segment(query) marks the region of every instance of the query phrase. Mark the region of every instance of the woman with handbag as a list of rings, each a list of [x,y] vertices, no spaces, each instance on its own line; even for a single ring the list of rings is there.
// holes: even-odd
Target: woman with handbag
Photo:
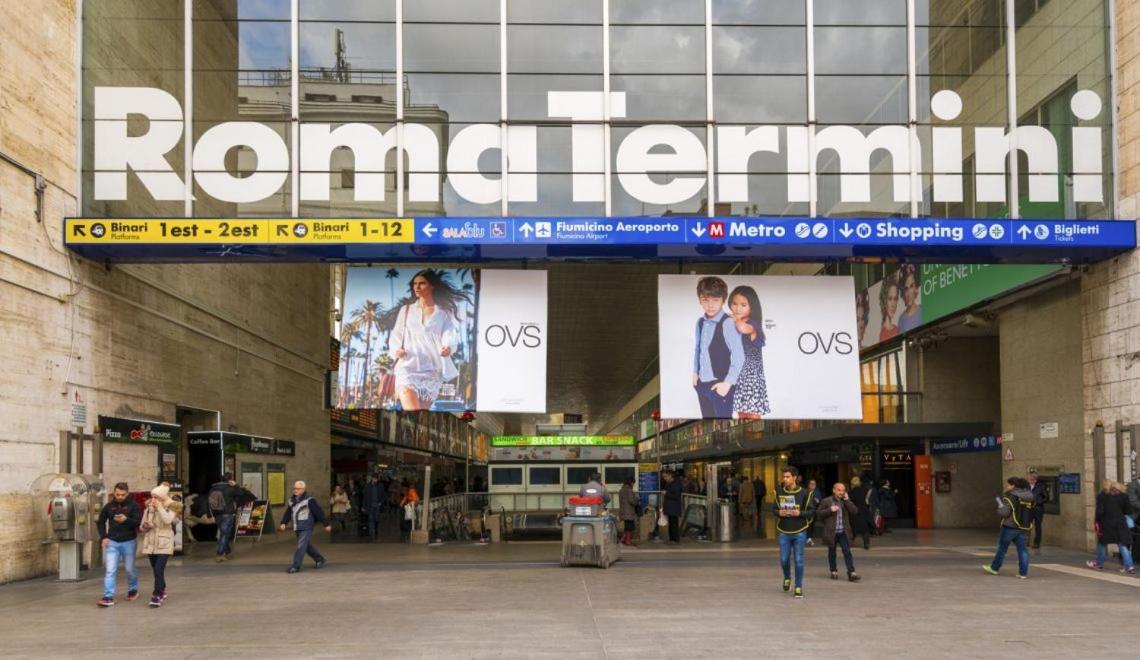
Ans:
[[[634,545],[633,536],[636,531],[637,520],[640,507],[639,499],[633,488],[634,478],[630,475],[624,481],[619,493],[619,514],[624,526],[621,544],[629,546]]]
[[[415,510],[415,505],[421,500],[414,486],[405,479],[403,483],[404,490],[404,494],[400,501],[400,505],[402,509],[401,523],[400,525],[402,542],[410,542],[410,534],[414,526]]]
[[[181,509],[181,504],[172,500],[169,496],[169,486],[161,485],[152,490],[142,517],[140,529],[143,533],[142,546],[142,553],[147,555],[154,575],[154,585],[149,606],[153,608],[160,607],[167,598],[165,576],[165,567],[174,550],[174,522]]]
[[[394,328],[389,338],[389,345],[395,358],[395,393],[404,411],[429,410],[432,404],[439,396],[444,383],[455,380],[459,373],[451,357],[457,349],[461,328],[459,317],[459,303],[471,303],[470,293],[452,287],[436,270],[426,269],[415,274],[409,285],[409,291],[414,302],[404,305],[397,316]]]
[[[343,535],[346,530],[346,521],[347,515],[351,507],[348,497],[341,485],[337,484],[330,499],[330,510],[334,525],[334,534]]]
[[[1117,544],[1123,566],[1120,571],[1127,574],[1135,574],[1135,567],[1130,548],[1132,531],[1127,525],[1127,514],[1129,505],[1124,485],[1105,479],[1102,491],[1096,495],[1095,516],[1095,528],[1097,536],[1096,558],[1085,563],[1091,568],[1101,571],[1108,556],[1108,545]]]

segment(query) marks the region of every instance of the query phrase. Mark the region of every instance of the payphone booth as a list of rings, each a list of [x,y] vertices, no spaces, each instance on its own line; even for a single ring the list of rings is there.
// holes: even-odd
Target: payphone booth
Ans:
[[[32,494],[40,498],[43,508],[50,521],[52,537],[44,543],[57,543],[59,554],[59,580],[64,581],[76,581],[80,579],[84,544],[99,539],[95,524],[107,493],[101,476],[66,473],[50,473],[42,475],[33,482]]]

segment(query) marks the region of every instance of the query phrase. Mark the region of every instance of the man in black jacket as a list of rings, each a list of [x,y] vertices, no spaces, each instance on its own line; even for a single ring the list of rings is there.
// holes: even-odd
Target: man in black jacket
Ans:
[[[1033,497],[1034,504],[1033,515],[1034,531],[1031,546],[1034,549],[1039,549],[1041,544],[1042,536],[1042,526],[1044,514],[1044,505],[1048,497],[1047,487],[1045,483],[1040,481],[1036,471],[1032,471],[1028,473],[1028,481]]]
[[[784,577],[782,589],[786,592],[792,589],[791,566],[793,560],[795,565],[795,579],[794,598],[803,598],[804,549],[806,542],[808,528],[815,513],[811,506],[808,492],[797,484],[797,479],[800,475],[798,469],[789,465],[782,470],[781,486],[777,488],[772,510],[778,518],[777,527],[780,551],[780,561]]]
[[[97,604],[101,607],[112,607],[115,603],[114,598],[119,560],[121,559],[128,577],[127,602],[137,600],[139,585],[135,564],[137,532],[142,516],[137,503],[130,497],[127,483],[120,482],[115,485],[111,500],[104,505],[97,520],[97,526],[101,539],[101,544],[104,554],[104,585],[103,596]]]
[[[221,481],[212,485],[207,495],[209,506],[218,528],[218,538],[216,554],[216,562],[222,562],[228,560],[232,550],[232,542],[234,535],[234,526],[238,506],[244,506],[246,501],[252,501],[252,494],[242,488],[238,487],[232,473],[226,472]]]

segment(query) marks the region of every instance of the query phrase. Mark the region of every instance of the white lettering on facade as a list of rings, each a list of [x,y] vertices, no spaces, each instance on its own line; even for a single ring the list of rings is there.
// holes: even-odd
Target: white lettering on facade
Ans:
[[[182,107],[174,96],[156,88],[96,87],[94,91],[94,200],[126,200],[128,172],[134,174],[154,200],[182,200],[185,184],[166,158],[181,141],[184,129]],[[810,135],[808,126],[785,127],[787,193],[789,202],[810,201],[810,162],[826,151],[837,156],[840,172],[840,202],[870,202],[872,157],[879,150],[888,154],[894,202],[906,202],[923,194],[910,185],[911,162],[922,163],[922,144],[907,126],[882,126],[866,133],[853,126],[827,126]],[[223,202],[254,203],[278,193],[288,178],[290,145],[273,128],[258,122],[224,122],[204,132],[192,150],[193,177],[203,191]],[[636,200],[651,204],[674,204],[694,197],[706,183],[707,151],[700,137],[678,125],[654,124],[636,128],[617,144],[614,173],[621,186]],[[502,179],[478,168],[481,154],[507,143],[508,201],[538,202],[537,126],[474,124],[456,133],[447,151],[448,178],[457,195],[479,205],[502,201]],[[357,174],[354,194],[356,201],[384,201],[389,152],[396,150],[398,126],[384,131],[363,123],[329,124],[305,123],[300,126],[299,195],[302,201],[327,201],[330,197],[330,161],[334,150],[350,149]],[[1018,126],[1012,134],[999,127],[974,127],[976,202],[1006,202],[1006,163],[1011,150],[1023,151],[1028,161],[1029,202],[1058,202],[1058,176],[1062,167],[1056,138],[1043,126]],[[603,92],[551,91],[546,98],[549,118],[571,120],[572,201],[577,202],[605,201],[605,156]],[[780,127],[717,126],[716,130],[718,202],[750,202],[748,160],[756,153],[780,153]],[[408,160],[408,201],[439,202],[441,147],[435,132],[420,123],[403,125],[403,154]],[[963,202],[962,128],[935,125],[931,139],[934,202]],[[1074,202],[1103,202],[1102,127],[1071,127]],[[953,121],[961,113],[961,97],[945,89],[931,98],[931,111],[940,121]],[[1074,115],[1087,122],[1102,112],[1097,94],[1083,89],[1070,99]],[[226,154],[235,148],[246,148],[256,156],[255,170],[240,178],[226,169]],[[626,94],[610,93],[610,118],[625,117]],[[146,117],[148,129],[140,135],[129,135],[127,125],[131,115]]]

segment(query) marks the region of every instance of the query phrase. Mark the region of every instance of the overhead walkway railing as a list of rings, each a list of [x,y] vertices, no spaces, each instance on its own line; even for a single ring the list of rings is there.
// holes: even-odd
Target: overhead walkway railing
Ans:
[[[404,261],[419,262],[532,258],[667,259],[742,259],[838,261],[869,257],[886,257],[930,263],[1076,263],[1100,261],[1136,248],[1136,225],[1133,221],[1087,220],[856,217],[852,218],[766,217],[449,217],[333,219],[275,218],[66,218],[63,241],[72,251],[99,261],[132,262],[161,261]]]

